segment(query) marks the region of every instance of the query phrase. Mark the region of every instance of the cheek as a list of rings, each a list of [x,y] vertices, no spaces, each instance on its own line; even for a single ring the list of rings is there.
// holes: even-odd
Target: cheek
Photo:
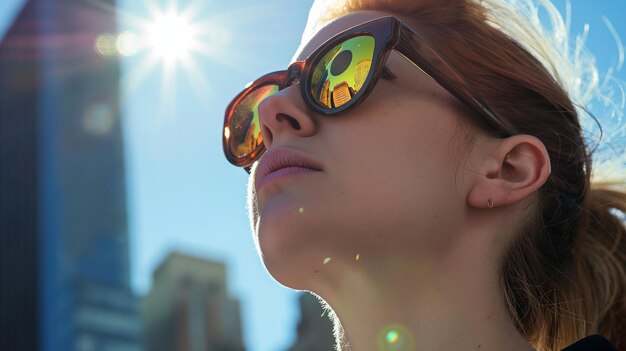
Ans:
[[[424,243],[422,233],[428,238],[443,239],[458,225],[459,216],[462,212],[462,197],[457,190],[455,181],[456,165],[449,151],[449,144],[456,126],[453,120],[441,119],[431,124],[418,123],[420,118],[430,118],[423,113],[414,116],[402,117],[387,115],[383,115],[381,119],[389,122],[369,125],[363,124],[345,129],[343,135],[347,135],[350,142],[333,147],[337,150],[337,164],[342,165],[334,187],[342,196],[336,199],[335,208],[341,208],[353,219],[345,221],[356,223],[361,231],[411,233],[413,239]],[[438,246],[443,243],[432,243]]]

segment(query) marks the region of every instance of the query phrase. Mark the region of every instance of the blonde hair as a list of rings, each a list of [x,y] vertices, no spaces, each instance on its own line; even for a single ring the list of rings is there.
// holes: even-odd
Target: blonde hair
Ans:
[[[603,160],[596,152],[601,146],[601,135],[593,131],[594,123],[600,124],[585,107],[595,98],[605,106],[610,117],[620,119],[624,106],[624,94],[620,84],[608,73],[601,82],[594,58],[584,47],[586,31],[571,45],[569,37],[569,7],[566,21],[550,1],[506,0],[317,0],[312,7],[302,43],[306,43],[323,25],[349,12],[360,10],[379,10],[394,13],[427,29],[438,49],[463,73],[478,92],[501,116],[505,116],[522,133],[536,136],[545,144],[550,156],[553,173],[541,189],[536,214],[517,235],[504,257],[504,263],[500,271],[503,291],[511,317],[519,331],[537,350],[559,350],[587,335],[601,332],[620,349],[626,349],[626,227],[624,220],[626,201],[624,171],[626,153],[619,149],[616,156],[605,154]],[[552,30],[548,32],[540,20],[540,9],[546,10]],[[335,320],[336,338],[341,339],[339,323]],[[623,51],[619,41],[620,66],[623,60]],[[621,101],[614,100],[615,91],[621,94]],[[591,157],[597,165],[592,172]],[[595,144],[590,152],[587,144]]]

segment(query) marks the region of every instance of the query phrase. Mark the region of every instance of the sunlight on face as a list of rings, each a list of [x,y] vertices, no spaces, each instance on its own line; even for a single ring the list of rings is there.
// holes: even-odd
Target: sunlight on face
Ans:
[[[176,13],[167,13],[156,18],[148,30],[148,41],[150,46],[156,55],[166,60],[175,60],[186,57],[195,47],[194,31],[189,20],[183,16]]]

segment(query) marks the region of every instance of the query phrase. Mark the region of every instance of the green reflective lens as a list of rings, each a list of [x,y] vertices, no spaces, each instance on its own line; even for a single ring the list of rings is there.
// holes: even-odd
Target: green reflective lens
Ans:
[[[375,39],[369,35],[361,35],[344,41],[331,49],[316,63],[312,74],[310,91],[315,101],[324,108],[337,108],[349,102],[359,93],[370,73],[374,53]]]
[[[262,141],[258,107],[260,102],[279,91],[278,85],[265,85],[256,89],[247,95],[237,106],[235,110],[229,127],[225,131],[226,136],[231,153],[236,157],[244,157],[253,152]]]

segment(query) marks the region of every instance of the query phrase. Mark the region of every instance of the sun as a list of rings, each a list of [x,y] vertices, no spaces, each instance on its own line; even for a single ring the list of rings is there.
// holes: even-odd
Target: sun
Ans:
[[[247,23],[247,18],[250,13],[272,13],[266,10],[272,7],[267,5],[238,8],[225,14],[210,8],[205,1],[191,1],[182,6],[173,1],[163,8],[162,1],[143,1],[134,2],[142,4],[132,11],[116,10],[120,20],[120,33],[101,33],[94,42],[94,49],[99,55],[109,57],[118,56],[124,61],[122,83],[124,91],[124,99],[132,99],[138,94],[143,83],[152,79],[151,87],[160,88],[159,97],[156,101],[160,108],[159,115],[172,115],[179,94],[191,92],[200,103],[206,105],[216,91],[215,87],[220,82],[211,82],[209,72],[214,66],[227,67],[235,71],[247,70],[255,65],[255,58],[242,54],[240,45],[234,45],[235,33],[242,23]],[[270,37],[259,40],[271,41]]]
[[[174,61],[187,58],[191,52],[197,49],[197,45],[196,34],[189,19],[182,15],[175,12],[170,12],[157,16],[147,29],[147,44],[152,50],[154,55],[167,61]]]

